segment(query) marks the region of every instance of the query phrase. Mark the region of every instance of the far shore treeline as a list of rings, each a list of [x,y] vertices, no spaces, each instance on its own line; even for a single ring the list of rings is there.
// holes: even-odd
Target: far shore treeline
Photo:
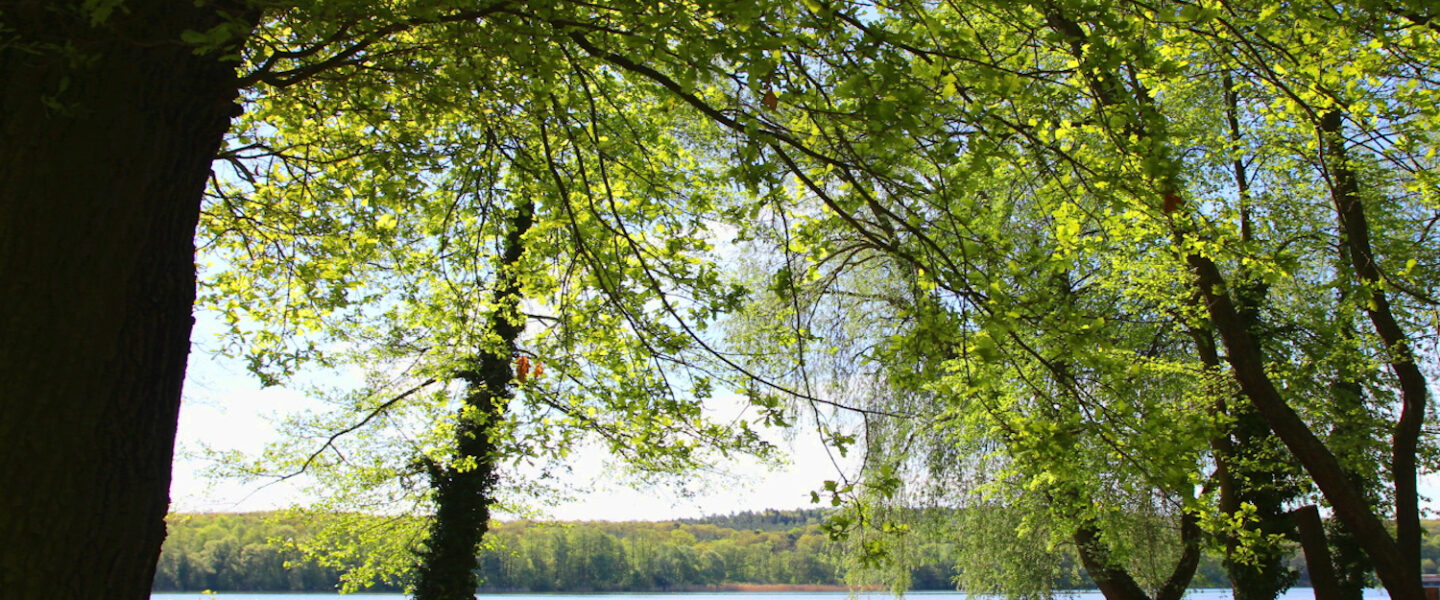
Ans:
[[[752,589],[746,586],[786,586],[779,589],[815,589],[846,584],[844,565],[832,558],[831,541],[822,528],[826,510],[767,511],[675,521],[537,523],[525,521],[495,523],[479,560],[484,590],[528,592],[649,591],[709,589]],[[171,515],[169,536],[161,554],[153,589],[157,591],[261,591],[328,592],[337,589],[342,568],[320,566],[286,543],[310,535],[311,525],[305,518],[269,513]],[[912,570],[912,590],[953,589],[951,552],[939,545],[924,549],[930,560]],[[1206,556],[1197,573],[1195,587],[1226,587],[1219,558]],[[1440,553],[1440,521],[1429,521],[1424,556],[1424,572],[1434,574]],[[1093,587],[1083,574],[1061,583],[1076,589]],[[1297,586],[1309,584],[1298,552],[1291,562],[1302,571]],[[399,587],[381,585],[365,591],[401,591]]]

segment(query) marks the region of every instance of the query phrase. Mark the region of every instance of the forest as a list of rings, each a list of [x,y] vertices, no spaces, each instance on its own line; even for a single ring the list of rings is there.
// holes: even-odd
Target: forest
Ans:
[[[846,581],[827,534],[820,527],[826,510],[770,511],[670,522],[571,522],[561,523],[505,522],[493,524],[479,558],[478,576],[483,590],[545,592],[652,591],[724,588],[736,584],[845,587]],[[171,537],[163,549],[154,586],[155,591],[333,591],[341,585],[340,575],[347,565],[322,566],[285,541],[306,535],[305,519],[274,514],[172,514]],[[937,552],[929,564],[917,565],[912,589],[953,589],[946,555]],[[378,584],[363,591],[401,591],[400,585]]]
[[[692,590],[759,589],[763,586],[826,586],[846,590],[853,582],[846,579],[844,562],[822,524],[830,510],[763,511],[666,522],[502,522],[493,524],[478,560],[477,576],[484,592],[643,592]],[[157,591],[203,591],[330,592],[342,587],[341,574],[356,565],[322,565],[292,543],[307,534],[308,517],[275,513],[219,514],[172,514],[169,538],[162,552],[153,588]],[[953,549],[939,544],[929,549],[926,561],[911,567],[910,590],[955,590]],[[1221,556],[1212,552],[1203,558],[1193,586],[1197,588],[1220,588],[1227,584]],[[1440,574],[1440,521],[1427,521],[1423,572]],[[1091,589],[1095,587],[1071,555],[1061,561],[1067,576],[1057,582],[1057,589]],[[1297,549],[1291,547],[1288,561],[1299,573],[1295,586],[1312,584]],[[358,591],[385,592],[404,591],[399,583],[377,583]]]
[[[1046,598],[1084,573],[1109,600],[1181,600],[1187,589],[1213,579],[1216,562],[1238,600],[1272,600],[1300,577],[1293,555],[1302,554],[1320,600],[1359,599],[1378,584],[1395,600],[1420,600],[1428,546],[1420,479],[1440,470],[1435,384],[1440,379],[1440,8],[1426,0],[86,0],[0,3],[0,591],[19,599],[144,598],[165,538],[173,456],[187,363],[193,353],[212,353],[244,366],[264,386],[287,386],[322,408],[287,415],[279,441],[254,454],[213,453],[214,475],[256,485],[297,483],[311,500],[280,535],[319,570],[300,570],[298,586],[335,573],[345,589],[402,585],[417,600],[465,600],[491,575],[495,585],[556,586],[576,579],[556,550],[593,544],[631,553],[594,587],[677,585],[780,575],[778,566],[741,551],[771,545],[787,552],[784,579],[820,578],[901,590],[938,579],[989,595]],[[492,516],[523,513],[566,491],[563,476],[577,455],[607,452],[628,485],[681,487],[733,459],[773,464],[785,460],[774,436],[806,436],[821,441],[840,468],[816,485],[811,499],[835,510],[820,524],[825,543],[804,530],[710,538],[561,527],[508,537]],[[291,556],[262,550],[256,532],[210,523],[157,570],[179,581],[223,573],[222,553],[273,566]],[[526,568],[482,548],[525,550]],[[193,331],[197,311],[219,323],[220,332]],[[808,562],[812,545],[827,547],[838,562]]]

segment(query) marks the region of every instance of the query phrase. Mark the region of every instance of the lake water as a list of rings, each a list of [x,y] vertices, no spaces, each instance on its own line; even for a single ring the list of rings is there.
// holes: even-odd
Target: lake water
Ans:
[[[867,592],[853,597],[845,592],[676,592],[670,593],[547,594],[490,594],[479,596],[480,600],[764,600],[849,600],[854,597],[863,600],[888,600],[891,596],[883,593]],[[357,594],[342,596],[337,594],[251,593],[224,593],[206,594],[187,592],[183,593],[153,593],[150,600],[340,600],[344,599],[363,600],[405,600],[403,594]],[[967,600],[971,597],[962,592],[910,592],[905,598],[916,600]],[[1192,590],[1186,596],[1187,600],[1231,600],[1230,590]],[[1281,600],[1314,600],[1313,590],[1307,588],[1295,588],[1281,596]],[[1059,596],[1083,600],[1104,600],[1099,591],[1078,591]],[[1368,600],[1381,600],[1389,597],[1381,590],[1369,590],[1364,597]]]

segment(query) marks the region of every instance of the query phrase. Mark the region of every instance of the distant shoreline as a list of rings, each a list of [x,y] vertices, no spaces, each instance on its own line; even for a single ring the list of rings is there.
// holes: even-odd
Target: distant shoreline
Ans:
[[[798,592],[867,591],[885,591],[886,587],[877,585],[857,586],[811,584],[727,584],[714,587],[719,591],[750,592]]]
[[[481,588],[476,592],[485,594],[544,595],[542,594],[581,595],[681,593],[716,592],[784,593],[789,592],[864,592],[887,591],[887,587],[878,585],[856,586],[817,584],[755,584],[738,583],[730,584],[699,586],[674,586],[641,591],[589,591],[535,592],[523,590]]]

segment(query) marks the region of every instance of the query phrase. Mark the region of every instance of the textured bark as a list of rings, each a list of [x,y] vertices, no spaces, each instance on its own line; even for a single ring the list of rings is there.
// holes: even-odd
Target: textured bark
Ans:
[[[459,456],[475,458],[474,468],[462,471],[452,467],[438,468],[432,475],[432,484],[436,490],[436,514],[429,531],[429,537],[421,553],[413,592],[416,600],[473,600],[477,582],[474,572],[478,564],[478,545],[487,529],[496,480],[494,446],[490,433],[495,420],[501,418],[505,401],[509,398],[507,391],[510,372],[509,360],[499,361],[494,355],[483,358],[478,373],[494,373],[501,382],[501,395],[497,395],[485,384],[475,387],[466,399],[466,404],[481,415],[480,419],[461,417],[457,431]]]
[[[6,599],[146,599],[164,534],[173,445],[188,348],[194,292],[193,236],[209,165],[236,108],[234,66],[212,55],[198,56],[179,41],[181,31],[215,26],[224,3],[128,2],[105,23],[96,26],[74,3],[4,2],[0,9],[6,32],[0,44],[0,341],[0,557],[0,589]]]
[[[497,270],[499,274],[494,296],[497,309],[490,319],[490,327],[500,340],[500,347],[479,352],[472,369],[457,374],[469,387],[457,428],[457,461],[473,460],[474,468],[463,470],[450,466],[432,469],[431,478],[436,491],[436,512],[425,547],[420,552],[414,591],[415,600],[473,600],[477,584],[475,573],[479,544],[487,530],[495,482],[495,446],[490,433],[503,415],[512,394],[511,382],[516,376],[512,366],[516,357],[516,341],[524,326],[524,319],[519,310],[522,294],[515,270],[524,251],[524,236],[533,223],[534,204],[522,199],[515,206]]]

